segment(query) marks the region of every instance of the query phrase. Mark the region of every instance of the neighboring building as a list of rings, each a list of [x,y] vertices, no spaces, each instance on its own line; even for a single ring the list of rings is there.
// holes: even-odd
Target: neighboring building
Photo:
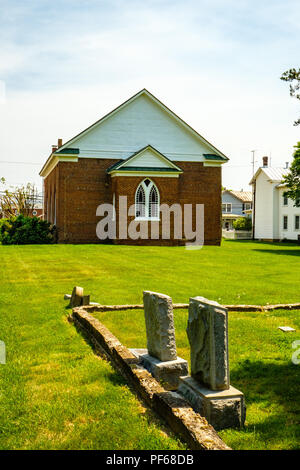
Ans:
[[[42,218],[43,214],[43,205],[40,203],[39,203],[35,205],[34,209],[32,209],[30,214],[28,215],[31,216],[41,218]]]
[[[43,214],[43,205],[39,203],[37,203],[34,208],[29,210],[28,217],[35,217],[42,218]],[[4,218],[6,217],[5,213],[6,212],[1,209],[1,203],[0,206],[0,218]],[[18,215],[18,210],[16,209],[14,209],[15,215]]]
[[[60,138],[39,174],[44,178],[44,216],[58,227],[58,241],[62,243],[87,243],[100,242],[96,235],[96,226],[100,219],[96,214],[97,207],[102,203],[114,204],[117,227],[115,243],[148,244],[181,244],[185,242],[184,236],[178,241],[172,232],[170,241],[163,239],[159,208],[159,204],[193,204],[194,213],[196,204],[204,204],[205,220],[204,232],[205,244],[221,244],[221,165],[229,159],[194,130],[150,93],[143,89],[124,103],[63,145]],[[159,225],[159,240],[124,240],[119,233],[119,196],[127,196],[128,206],[135,205],[135,214],[128,218],[128,223],[134,220],[158,221]]]
[[[267,157],[264,157],[264,166],[257,170],[250,183],[253,187],[254,202],[253,215],[253,236],[255,239],[270,240],[297,240],[300,233],[300,208],[294,207],[294,202],[283,195],[286,190],[286,186],[282,183],[283,177],[288,172],[288,168],[276,168],[268,167]]]
[[[241,217],[252,216],[252,191],[244,191],[224,190],[222,193],[222,228],[226,230],[233,230],[233,222],[237,219]]]

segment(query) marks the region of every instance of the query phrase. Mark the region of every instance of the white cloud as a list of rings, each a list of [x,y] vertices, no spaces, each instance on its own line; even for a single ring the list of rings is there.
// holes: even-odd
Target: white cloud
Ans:
[[[297,64],[299,47],[297,18],[300,8],[296,2],[267,2],[254,9],[252,2],[228,0],[192,1],[152,1],[142,2],[129,0],[125,2],[117,1],[86,2],[80,11],[80,1],[71,10],[69,1],[60,1],[62,11],[49,2],[44,2],[45,12],[41,2],[28,3],[20,9],[14,6],[0,32],[0,77],[6,81],[7,101],[0,109],[0,160],[7,160],[43,163],[58,137],[67,140],[95,121],[142,88],[147,88],[210,141],[232,158],[224,168],[224,185],[234,188],[237,183],[245,189],[251,176],[251,149],[257,149],[257,159],[271,151],[274,164],[280,164],[290,159],[294,143],[299,140],[298,131],[292,124],[298,115],[297,101],[289,98],[287,86],[278,79],[282,71]],[[6,165],[0,164],[0,172],[13,182],[33,180],[40,183],[38,173],[39,167]]]

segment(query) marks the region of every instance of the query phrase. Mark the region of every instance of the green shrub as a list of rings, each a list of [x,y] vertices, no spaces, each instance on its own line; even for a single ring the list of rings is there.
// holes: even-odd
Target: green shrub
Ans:
[[[11,245],[18,244],[16,245],[31,244],[47,244],[55,242],[56,237],[55,236],[56,231],[55,226],[53,226],[48,222],[35,217],[26,217],[20,214],[19,216],[0,220],[0,242],[4,245]]]
[[[240,217],[233,222],[233,225],[234,229],[239,231],[240,230],[251,231],[252,227],[252,221],[250,217]]]

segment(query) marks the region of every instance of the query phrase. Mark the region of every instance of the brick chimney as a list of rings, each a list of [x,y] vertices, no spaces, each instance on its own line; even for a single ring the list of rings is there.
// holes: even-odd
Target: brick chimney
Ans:
[[[52,145],[52,153],[54,153],[57,149],[57,145]]]
[[[263,159],[263,167],[268,167],[268,156],[264,156],[262,159]]]
[[[60,148],[62,145],[62,139],[60,138],[58,138],[58,143],[57,148]]]

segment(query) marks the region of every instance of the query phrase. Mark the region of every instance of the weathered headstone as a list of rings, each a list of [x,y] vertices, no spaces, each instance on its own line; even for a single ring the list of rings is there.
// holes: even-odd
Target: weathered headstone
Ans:
[[[83,295],[82,300],[82,304],[83,306],[87,306],[90,305],[90,295]]]
[[[169,296],[144,290],[144,310],[147,339],[147,349],[133,349],[131,350],[136,356],[140,358],[143,365],[167,390],[177,390],[179,383],[179,377],[187,375],[188,371],[188,363],[184,359],[177,357],[173,313],[173,307],[172,300]]]
[[[69,307],[74,308],[74,307],[83,306],[94,305],[98,305],[100,304],[94,302],[90,302],[90,295],[83,295],[83,288],[78,287],[74,287],[72,294],[72,295],[68,294],[64,294],[64,299],[66,300],[70,300],[70,302]],[[80,300],[80,305],[79,303]]]
[[[191,376],[180,377],[179,391],[191,404],[194,410],[203,416],[217,429],[242,426],[245,420],[245,403],[243,393],[231,386],[229,376],[228,341],[228,310],[217,303],[201,297],[190,298],[187,333],[190,344],[191,356]]]
[[[190,345],[191,357],[191,376],[196,380],[212,390],[222,390],[229,389],[230,384],[229,377],[228,342],[228,329],[227,310],[216,302],[211,301],[201,297],[190,298],[187,332]]]
[[[75,286],[73,289],[70,302],[70,307],[73,308],[78,307],[82,305],[83,295],[83,288],[81,287]]]
[[[148,353],[152,356],[157,358],[162,361],[177,360],[174,323],[173,316],[173,311],[172,300],[169,296],[162,294],[148,291],[144,291],[143,295],[144,305],[144,311],[146,327]]]

